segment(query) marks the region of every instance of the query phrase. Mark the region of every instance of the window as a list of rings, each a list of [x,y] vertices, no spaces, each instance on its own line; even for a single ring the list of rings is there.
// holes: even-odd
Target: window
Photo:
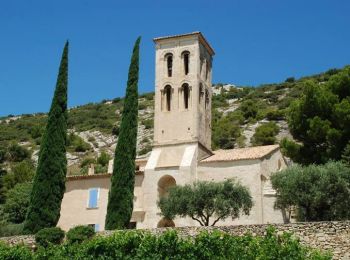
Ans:
[[[171,93],[172,89],[170,85],[166,85],[168,86],[165,86],[164,90],[165,102],[166,111],[171,111]]]
[[[168,54],[164,57],[166,58],[167,68],[167,73],[168,77],[172,77],[172,73],[173,61],[173,56],[172,54]]]
[[[201,104],[204,94],[203,87],[202,83],[200,83],[199,88],[199,104]]]
[[[206,61],[206,68],[205,79],[207,80],[208,79],[208,75],[210,68],[210,62],[208,61]]]
[[[189,85],[186,83],[182,85],[183,96],[184,100],[184,108],[187,109],[188,109],[189,105]]]
[[[100,227],[99,224],[89,224],[87,225],[93,227],[95,232],[96,232],[100,231]]]
[[[210,102],[209,97],[209,92],[206,88],[205,93],[205,108],[208,108],[209,106],[209,100]]]
[[[90,188],[89,191],[89,197],[88,204],[88,208],[97,208],[98,206],[99,190],[99,188]]]
[[[184,64],[184,72],[186,76],[189,72],[189,61],[190,63],[189,59],[190,53],[187,51],[186,51],[182,53]]]

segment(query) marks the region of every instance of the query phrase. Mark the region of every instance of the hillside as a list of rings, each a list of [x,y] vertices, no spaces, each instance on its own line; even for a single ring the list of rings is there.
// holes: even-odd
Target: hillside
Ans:
[[[266,84],[255,88],[247,86],[237,86],[219,83],[213,86],[212,110],[212,125],[213,131],[212,138],[212,149],[225,149],[277,143],[284,137],[292,138],[289,132],[286,115],[290,103],[301,95],[304,81],[311,79],[321,85],[332,76],[342,70],[332,69],[324,73],[298,79],[288,78],[285,82],[273,84]],[[67,141],[68,151],[69,174],[78,174],[86,171],[87,164],[102,153],[102,157],[113,154],[119,131],[119,124],[123,102],[123,98],[116,98],[112,100],[105,100],[100,103],[91,103],[69,109],[69,136]],[[47,114],[40,113],[36,114],[26,114],[19,116],[9,116],[0,118],[0,159],[5,150],[15,142],[31,151],[31,158],[36,162],[42,134],[47,118]],[[145,156],[151,149],[153,135],[154,93],[148,93],[139,96],[139,115],[138,156]],[[4,159],[5,168],[10,168],[12,162]],[[105,171],[107,166],[103,163],[99,171]]]

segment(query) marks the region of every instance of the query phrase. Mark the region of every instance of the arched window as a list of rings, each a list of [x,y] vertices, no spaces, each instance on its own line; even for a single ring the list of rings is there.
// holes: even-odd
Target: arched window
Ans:
[[[173,55],[169,53],[165,55],[165,57],[167,65],[167,73],[168,77],[172,77],[172,73],[173,61]]]
[[[158,193],[159,199],[165,197],[169,196],[168,195],[169,188],[176,186],[176,181],[173,176],[168,175],[164,175],[166,176],[161,177],[158,182]]]
[[[206,88],[205,93],[205,108],[208,108],[209,106],[210,99],[209,98],[209,92]]]
[[[201,104],[204,94],[203,86],[202,83],[200,83],[199,88],[199,104]]]
[[[184,51],[182,54],[183,59],[184,63],[184,72],[186,76],[189,72],[190,53],[188,51]]]
[[[207,59],[206,64],[206,68],[205,79],[207,80],[208,79],[208,75],[210,70],[210,63]]]
[[[171,109],[171,93],[172,89],[170,85],[166,85],[168,86],[165,86],[163,96],[164,94],[165,100],[165,106],[167,111],[170,111]]]
[[[189,104],[190,92],[189,85],[186,83],[182,85],[183,96],[184,104],[184,108],[187,109],[189,108]]]

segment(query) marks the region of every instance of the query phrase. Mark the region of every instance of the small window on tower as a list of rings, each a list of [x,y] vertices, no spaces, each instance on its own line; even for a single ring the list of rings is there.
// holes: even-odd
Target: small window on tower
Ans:
[[[165,86],[164,90],[165,102],[166,111],[171,111],[171,92],[172,90],[170,85],[166,85],[168,86]]]
[[[207,59],[206,64],[206,68],[205,79],[207,80],[208,79],[208,75],[210,70],[210,63]]]
[[[167,73],[168,77],[172,77],[172,73],[173,61],[173,56],[172,54],[168,54],[164,57],[166,57],[167,69]]]
[[[199,104],[203,103],[202,102],[203,96],[204,96],[204,92],[202,83],[200,83],[199,88]]]
[[[188,109],[189,105],[189,86],[186,82],[185,84],[183,84],[182,88],[183,92],[184,104],[184,108],[187,109]]]
[[[189,72],[189,61],[190,63],[189,59],[190,53],[188,51],[184,51],[186,52],[183,52],[182,57],[183,55],[184,67],[184,72],[186,76]]]
[[[205,93],[205,108],[208,108],[209,106],[209,101],[210,103],[209,96],[209,92],[206,88]]]

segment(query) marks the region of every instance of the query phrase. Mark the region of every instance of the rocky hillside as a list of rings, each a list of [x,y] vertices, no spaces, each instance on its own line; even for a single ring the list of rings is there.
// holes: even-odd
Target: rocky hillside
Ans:
[[[214,84],[213,89],[212,110],[213,144],[213,149],[228,149],[236,147],[242,147],[278,143],[283,137],[292,138],[289,132],[286,117],[289,105],[292,101],[301,95],[304,82],[309,79],[313,80],[321,84],[328,80],[330,76],[341,71],[336,69],[332,69],[327,72],[296,80],[292,77],[281,83],[262,85],[258,87],[237,86],[230,84]],[[99,103],[91,103],[69,109],[69,134],[67,143],[68,149],[67,155],[69,166],[69,174],[81,173],[84,166],[94,158],[101,157],[112,156],[118,137],[121,112],[123,105],[123,98],[116,98],[112,100],[105,100]],[[16,143],[30,150],[32,159],[36,161],[42,135],[47,118],[47,114],[39,113],[37,114],[26,114],[19,116],[9,116],[0,118],[0,153],[8,148],[11,144]],[[153,136],[154,92],[140,95],[139,103],[138,156],[145,156],[151,149]]]

